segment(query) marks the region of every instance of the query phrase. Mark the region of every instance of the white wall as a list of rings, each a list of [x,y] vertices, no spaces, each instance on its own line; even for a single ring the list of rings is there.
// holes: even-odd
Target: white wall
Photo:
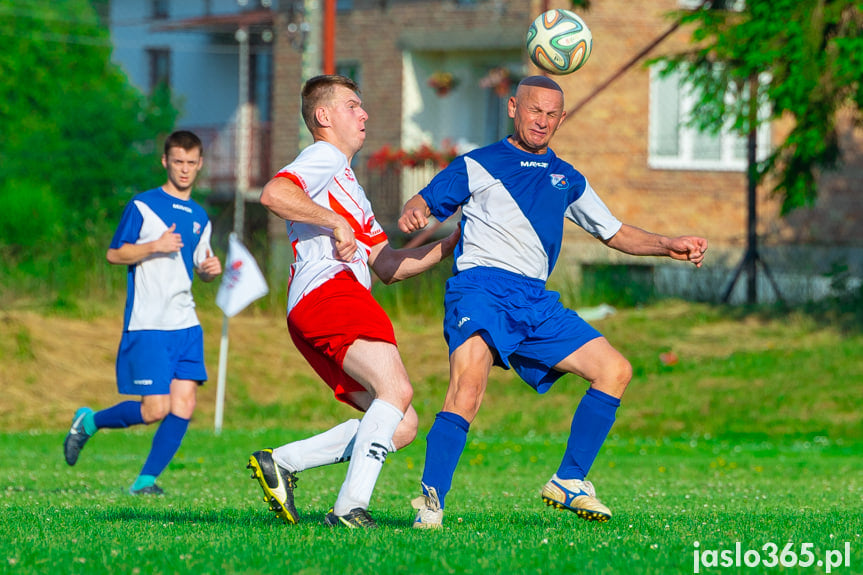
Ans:
[[[151,0],[113,0],[110,13],[112,40],[114,46],[113,61],[121,66],[133,84],[146,93],[150,90],[147,48],[169,47],[171,51],[171,85],[181,111],[178,123],[182,126],[205,126],[226,124],[234,116],[238,101],[237,75],[238,71],[238,50],[236,44],[222,46],[214,45],[209,34],[193,31],[157,31],[153,28],[167,21],[204,16],[208,4],[211,14],[231,13],[240,10],[236,0],[169,0],[168,20],[151,20]]]
[[[404,73],[402,118],[403,122],[403,148],[411,150],[424,143],[439,147],[445,140],[455,144],[463,151],[491,143],[507,134],[506,99],[495,96],[490,90],[479,86],[479,80],[493,67],[506,66],[517,72],[522,66],[521,54],[517,50],[511,53],[477,51],[467,52],[405,52],[403,56]],[[427,83],[428,78],[437,70],[450,72],[458,78],[459,82],[455,89],[443,96],[439,96]]]

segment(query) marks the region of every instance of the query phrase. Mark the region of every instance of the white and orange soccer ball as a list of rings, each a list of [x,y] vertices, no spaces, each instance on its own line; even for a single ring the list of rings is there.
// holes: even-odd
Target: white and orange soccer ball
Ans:
[[[538,16],[530,26],[527,33],[526,45],[530,59],[538,67],[552,74],[560,75],[572,73],[580,68],[587,62],[592,50],[592,33],[581,17],[571,11],[564,9],[551,9]]]

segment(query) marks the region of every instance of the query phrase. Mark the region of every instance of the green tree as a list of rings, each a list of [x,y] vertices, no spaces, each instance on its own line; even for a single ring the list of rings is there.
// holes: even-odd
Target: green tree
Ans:
[[[96,228],[104,227],[107,211],[113,217],[128,197],[121,193],[156,181],[160,176],[158,138],[169,132],[177,118],[168,93],[160,92],[148,98],[132,86],[120,68],[112,63],[110,33],[88,0],[33,0],[26,2],[0,0],[0,189],[5,207],[0,212],[0,246],[6,250],[3,260],[32,258],[51,250],[56,258],[58,244],[71,245],[85,240]]]
[[[777,180],[773,191],[781,195],[783,215],[799,207],[813,205],[817,197],[817,176],[819,172],[836,168],[842,163],[837,132],[837,113],[845,108],[850,111],[856,124],[860,126],[863,106],[863,2],[856,0],[727,0],[704,3],[702,9],[674,14],[685,25],[694,26],[691,50],[658,59],[666,64],[666,74],[678,69],[695,87],[700,99],[695,124],[702,128],[716,131],[730,124],[743,135],[749,131],[748,79],[760,77],[759,104],[769,105],[770,116],[756,120],[764,123],[789,116],[795,123],[786,140],[758,167],[758,178],[772,173]]]

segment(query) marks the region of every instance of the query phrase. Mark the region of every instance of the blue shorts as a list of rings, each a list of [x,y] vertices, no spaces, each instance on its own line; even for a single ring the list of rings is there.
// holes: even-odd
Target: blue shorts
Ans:
[[[501,270],[486,268],[472,268],[458,273],[446,282],[444,332],[450,354],[473,335],[479,333],[495,354],[495,365],[508,369],[511,365],[522,379],[540,393],[544,393],[565,373],[552,369],[555,365],[588,342],[602,335],[573,311],[562,306],[557,292],[546,290],[544,282]]]
[[[203,355],[203,332],[200,325],[185,329],[174,331],[145,330],[124,332],[120,344],[116,364],[116,375],[119,394],[133,395],[169,395],[172,380],[179,379],[198,381],[201,385],[207,378]]]

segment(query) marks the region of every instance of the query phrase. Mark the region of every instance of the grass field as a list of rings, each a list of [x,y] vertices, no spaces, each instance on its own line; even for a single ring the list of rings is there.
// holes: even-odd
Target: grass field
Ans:
[[[133,498],[124,492],[149,442],[148,433],[108,432],[94,438],[73,470],[59,456],[60,435],[52,433],[0,435],[3,453],[27,453],[1,472],[3,521],[0,531],[0,571],[14,573],[570,573],[693,573],[695,549],[734,549],[736,541],[770,561],[764,546],[772,542],[782,548],[790,541],[796,553],[808,542],[819,560],[850,543],[849,565],[833,567],[834,573],[860,573],[863,568],[863,503],[863,450],[857,442],[736,442],[691,437],[650,441],[616,438],[609,442],[593,475],[602,497],[617,514],[608,524],[586,523],[570,513],[545,508],[537,493],[558,462],[563,435],[515,437],[505,433],[477,433],[469,444],[448,503],[447,528],[439,533],[412,531],[409,500],[416,492],[422,448],[419,442],[388,459],[371,508],[382,529],[362,533],[326,527],[321,520],[340,487],[344,466],[301,473],[296,497],[302,523],[287,527],[272,517],[260,497],[260,489],[244,467],[250,449],[276,444],[295,435],[268,430],[256,432],[226,432],[217,438],[205,431],[192,432],[161,482],[168,494],[159,498]],[[784,572],[780,569],[712,569],[701,566],[701,572]],[[792,572],[826,572],[814,567]]]
[[[803,314],[749,313],[703,305],[667,302],[621,312],[596,324],[631,360],[636,374],[612,432],[590,476],[615,515],[608,524],[594,524],[543,506],[538,491],[558,465],[573,409],[584,390],[582,382],[568,376],[544,396],[536,396],[508,372],[496,370],[447,501],[446,529],[439,533],[413,532],[409,500],[416,495],[424,456],[424,436],[441,402],[446,383],[446,355],[436,320],[401,318],[395,327],[414,387],[422,434],[416,443],[389,457],[370,508],[383,529],[362,533],[327,528],[321,520],[339,490],[344,466],[301,473],[297,496],[301,525],[286,527],[270,516],[245,465],[249,452],[308,435],[352,414],[332,401],[289,344],[282,317],[250,312],[232,320],[225,432],[214,437],[212,421],[220,315],[202,308],[212,380],[202,391],[195,421],[179,453],[160,480],[168,495],[144,500],[126,494],[148,448],[153,429],[100,432],[87,446],[76,468],[64,464],[60,447],[73,410],[82,403],[101,409],[116,401],[112,372],[118,325],[114,315],[2,312],[0,336],[0,429],[0,573],[628,573],[693,573],[721,573],[849,573],[863,573],[863,455],[861,334]],[[679,362],[666,366],[659,355],[673,350]],[[742,564],[734,566],[738,542]]]

